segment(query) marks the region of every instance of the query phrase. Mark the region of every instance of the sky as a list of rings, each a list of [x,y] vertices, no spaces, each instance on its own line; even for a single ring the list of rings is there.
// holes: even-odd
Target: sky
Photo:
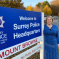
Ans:
[[[42,2],[47,1],[45,0],[22,0],[24,7],[26,7],[30,5],[34,7],[35,7],[35,6],[38,2]],[[47,0],[49,3],[54,0]]]

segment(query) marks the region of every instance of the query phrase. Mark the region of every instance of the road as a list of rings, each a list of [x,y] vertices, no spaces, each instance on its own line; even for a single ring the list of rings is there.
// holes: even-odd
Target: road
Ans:
[[[53,19],[53,24],[57,25],[59,29],[59,19]]]

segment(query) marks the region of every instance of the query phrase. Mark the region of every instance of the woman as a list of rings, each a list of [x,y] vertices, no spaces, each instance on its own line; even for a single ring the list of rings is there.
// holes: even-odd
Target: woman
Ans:
[[[44,33],[43,31],[44,35],[44,55],[45,59],[58,59],[58,42],[59,44],[58,39],[59,41],[58,34],[58,27],[56,25],[52,24],[53,20],[51,17],[47,17],[46,22],[46,24],[44,24]]]

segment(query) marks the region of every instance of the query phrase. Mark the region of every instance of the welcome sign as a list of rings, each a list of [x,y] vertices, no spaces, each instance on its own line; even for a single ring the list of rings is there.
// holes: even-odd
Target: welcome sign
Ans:
[[[40,38],[42,34],[41,27],[42,27],[41,24],[41,13],[40,12],[36,12],[23,10],[10,8],[2,7],[0,7],[0,58],[4,58],[9,56],[13,54],[26,48],[36,43],[42,39]]]

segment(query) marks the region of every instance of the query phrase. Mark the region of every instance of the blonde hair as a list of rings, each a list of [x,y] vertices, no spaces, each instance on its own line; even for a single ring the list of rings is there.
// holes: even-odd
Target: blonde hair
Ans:
[[[50,16],[49,15],[46,19],[46,22],[45,22],[47,25],[47,19],[50,17],[52,20],[53,23],[53,18]]]

